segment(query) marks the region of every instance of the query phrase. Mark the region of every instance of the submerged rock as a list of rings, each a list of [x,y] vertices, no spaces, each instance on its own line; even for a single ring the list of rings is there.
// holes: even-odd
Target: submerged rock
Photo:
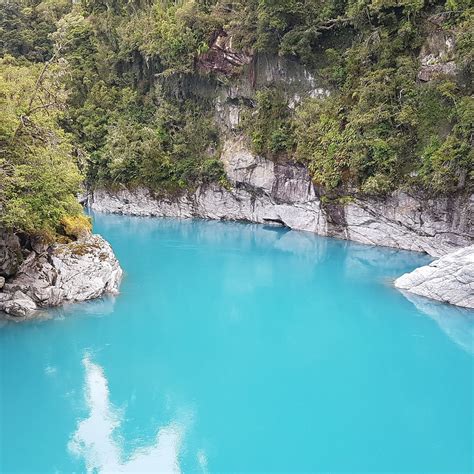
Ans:
[[[117,294],[122,275],[122,271],[110,245],[101,236],[89,234],[74,242],[66,244],[56,244],[31,251],[19,268],[15,276],[3,286],[3,290],[0,294],[0,309],[13,317],[30,317],[38,308],[57,306],[67,302],[79,302],[99,297],[105,293]]]
[[[451,306],[448,308],[437,301],[416,295],[407,291],[403,291],[404,295],[416,308],[419,311],[433,319],[448,337],[470,354],[474,354],[474,318],[472,312],[468,309],[455,306]]]
[[[472,245],[448,254],[433,262],[429,265],[421,267],[398,278],[395,282],[395,286],[400,289],[408,291],[415,294],[462,307],[474,308],[474,245]]]

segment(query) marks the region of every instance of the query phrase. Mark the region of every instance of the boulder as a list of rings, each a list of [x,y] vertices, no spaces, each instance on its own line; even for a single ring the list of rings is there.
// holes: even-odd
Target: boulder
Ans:
[[[37,307],[35,303],[29,296],[24,293],[20,291],[16,291],[11,297],[11,299],[7,300],[3,303],[3,311],[10,315],[14,317],[22,318],[27,317],[33,314]]]
[[[32,250],[20,267],[14,277],[3,286],[3,291],[0,295],[0,309],[14,317],[27,317],[33,315],[36,309],[60,305],[67,302],[79,302],[99,297],[105,293],[117,294],[122,275],[122,270],[109,244],[101,236],[89,234],[74,242],[66,244],[57,244],[47,247],[38,246],[36,250]]]
[[[421,267],[410,273],[404,274],[395,281],[395,286],[400,289],[405,290],[411,293],[459,306],[469,308],[474,308],[474,244],[448,254],[436,260],[429,265]]]

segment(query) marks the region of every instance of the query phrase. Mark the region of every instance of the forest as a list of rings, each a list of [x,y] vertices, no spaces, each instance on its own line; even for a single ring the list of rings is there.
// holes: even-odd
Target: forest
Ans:
[[[331,92],[326,98],[306,98],[293,108],[283,90],[270,86],[255,90],[240,132],[247,137],[253,151],[269,159],[305,163],[322,196],[385,195],[397,189],[412,189],[433,196],[472,191],[474,163],[472,148],[474,113],[472,82],[474,10],[469,0],[126,0],[0,0],[0,223],[4,228],[54,239],[72,239],[91,225],[76,197],[86,187],[147,186],[159,195],[184,193],[203,183],[217,182],[226,187],[226,177],[219,155],[224,137],[214,117],[214,98],[182,93],[179,84],[200,79],[212,84],[232,84],[239,76],[239,67],[230,72],[201,67],[218,35],[232,38],[232,48],[251,59],[261,55],[291,57],[303,65]],[[455,44],[443,60],[455,64],[454,74],[439,73],[428,81],[420,80],[420,51],[433,31],[445,31]]]

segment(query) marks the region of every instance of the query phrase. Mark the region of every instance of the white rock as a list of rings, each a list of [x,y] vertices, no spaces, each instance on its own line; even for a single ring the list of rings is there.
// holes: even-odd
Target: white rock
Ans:
[[[395,282],[396,287],[418,295],[453,304],[461,307],[474,308],[474,245],[472,245],[448,254],[433,262],[430,265],[421,267],[398,278]]]
[[[67,302],[75,302],[87,300],[98,297],[105,293],[117,294],[122,275],[122,270],[109,244],[101,236],[90,234],[75,242],[67,244],[56,244],[42,252],[32,251],[21,265],[13,280],[5,284],[0,302],[0,309],[13,316],[28,316],[36,309],[42,307],[57,306]]]
[[[214,219],[243,220],[260,223],[275,221],[294,229],[376,245],[426,252],[433,256],[441,256],[460,247],[472,244],[474,240],[472,229],[473,209],[473,200],[462,196],[424,200],[402,192],[396,192],[384,199],[355,199],[348,203],[322,204],[306,167],[296,163],[276,163],[254,155],[249,151],[245,141],[237,137],[226,140],[221,158],[232,186],[230,190],[214,185],[200,187],[192,194],[188,194],[175,199],[155,199],[148,189],[138,188],[132,190],[124,189],[112,192],[103,189],[95,190],[90,197],[89,204],[95,211],[145,216],[180,217],[198,217]]]

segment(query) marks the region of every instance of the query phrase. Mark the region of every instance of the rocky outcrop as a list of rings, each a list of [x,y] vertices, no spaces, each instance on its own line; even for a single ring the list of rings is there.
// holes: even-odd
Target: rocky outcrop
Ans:
[[[242,66],[248,64],[253,60],[250,54],[234,49],[232,43],[232,38],[226,31],[222,30],[215,33],[208,50],[197,57],[197,66],[201,71],[218,73],[227,76],[237,73]]]
[[[229,220],[242,220],[260,223],[276,223],[297,230],[303,230],[364,243],[425,252],[438,257],[458,248],[473,244],[472,228],[474,199],[463,196],[433,199],[424,199],[399,191],[384,199],[352,198],[328,203],[321,200],[306,168],[298,163],[277,163],[251,154],[243,139],[235,137],[226,141],[221,158],[231,185],[228,189],[217,185],[200,186],[194,193],[185,194],[177,198],[158,199],[146,188],[112,190],[98,189],[90,193],[88,203],[94,211],[145,216],[178,217],[184,218],[195,217]]]
[[[68,244],[36,245],[28,254],[14,276],[7,281],[0,292],[0,309],[14,319],[32,316],[38,308],[62,305],[63,303],[83,301],[98,297],[105,293],[117,293],[122,274],[122,271],[110,245],[101,236],[88,234],[77,241]]]
[[[400,289],[408,291],[415,294],[462,307],[474,308],[474,245],[472,245],[448,254],[433,262],[429,265],[421,267],[413,271],[398,278],[395,282],[395,286]]]
[[[432,24],[438,27],[428,36],[424,45],[422,46],[419,57],[421,65],[418,74],[418,79],[424,82],[428,82],[441,75],[446,76],[454,76],[458,71],[458,67],[453,59],[455,46],[455,38],[453,33],[442,28],[443,21],[442,17],[431,17]]]
[[[342,231],[338,236],[368,244],[382,245],[416,251],[425,252],[433,256],[438,257],[458,248],[474,243],[473,226],[473,196],[457,196],[434,198],[427,199],[422,196],[411,195],[402,191],[398,191],[384,199],[359,198],[344,206],[344,220],[342,224]]]

